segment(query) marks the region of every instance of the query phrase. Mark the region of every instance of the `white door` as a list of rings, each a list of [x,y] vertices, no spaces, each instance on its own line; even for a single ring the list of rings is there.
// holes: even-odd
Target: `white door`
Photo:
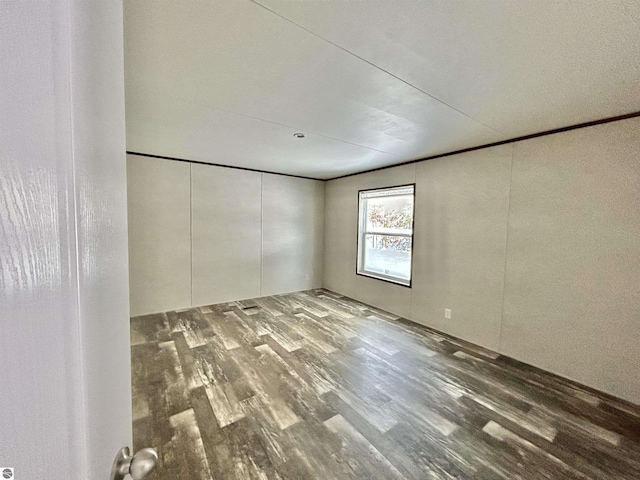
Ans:
[[[131,409],[129,331],[122,13],[122,2],[97,0],[0,0],[0,467],[13,468],[17,480],[62,479],[108,479],[112,461],[119,447],[131,445]]]

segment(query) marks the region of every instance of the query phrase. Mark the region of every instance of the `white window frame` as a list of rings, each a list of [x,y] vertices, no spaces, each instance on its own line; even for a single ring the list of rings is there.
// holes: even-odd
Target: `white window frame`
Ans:
[[[372,189],[360,190],[358,193],[358,225],[356,274],[384,281],[411,288],[413,269],[414,227],[415,223],[415,184],[402,185]],[[403,278],[378,272],[370,271],[365,269],[365,241],[368,234],[382,235],[411,238],[411,267],[408,281]],[[412,224],[411,232],[401,231],[395,231],[391,229],[378,228],[367,230],[367,222],[366,215],[368,198],[362,196],[374,193],[379,193],[378,197],[368,197],[371,198],[378,198],[381,196],[411,195],[413,199]],[[412,189],[412,193],[398,193],[408,189]]]

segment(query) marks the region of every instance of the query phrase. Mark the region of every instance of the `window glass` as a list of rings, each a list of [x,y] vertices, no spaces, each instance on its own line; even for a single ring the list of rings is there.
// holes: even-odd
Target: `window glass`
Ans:
[[[411,276],[411,238],[367,234],[365,239],[364,256],[364,269],[370,272],[387,275],[409,281]]]
[[[358,259],[357,273],[410,286],[413,234],[414,196],[414,185],[389,188],[359,192],[359,214]]]

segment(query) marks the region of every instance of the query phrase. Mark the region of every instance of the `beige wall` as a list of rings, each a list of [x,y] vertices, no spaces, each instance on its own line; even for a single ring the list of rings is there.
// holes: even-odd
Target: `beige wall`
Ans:
[[[260,296],[261,286],[261,189],[262,173],[220,167],[191,164],[192,176],[192,306],[219,303]]]
[[[640,119],[631,119],[332,181],[326,185],[324,287],[347,295],[631,401],[640,403],[640,382],[636,373],[640,358],[640,257],[637,246],[640,235]],[[413,289],[355,275],[357,222],[357,190],[395,185],[416,182],[416,205]],[[444,308],[452,308],[452,320],[444,319]]]
[[[640,119],[633,119],[517,143],[513,164],[506,270],[506,281],[501,349],[506,354],[640,404],[640,230]]]
[[[313,181],[276,175],[263,174],[262,193],[262,217],[263,221],[262,240],[262,288],[261,295],[265,296],[285,292],[304,290],[322,286],[323,249],[324,235],[324,182]]]
[[[412,183],[415,181],[415,164],[362,175],[358,175],[341,180],[326,182],[324,283],[325,287],[376,306],[390,310],[403,316],[410,316],[410,298],[411,290],[406,287],[392,284],[367,277],[356,275],[357,229],[358,208],[357,193],[359,189],[374,188]]]
[[[508,202],[513,145],[505,145],[496,148],[477,151],[416,164],[416,206],[413,290],[420,294],[411,296],[412,319],[494,350],[499,350],[499,340],[507,230]],[[452,308],[453,320],[444,319],[444,308]]]
[[[321,287],[323,261],[324,182],[249,171],[128,155],[131,304],[131,316]]]
[[[191,306],[190,164],[186,163],[128,155],[127,162],[130,302],[131,316],[183,308]]]

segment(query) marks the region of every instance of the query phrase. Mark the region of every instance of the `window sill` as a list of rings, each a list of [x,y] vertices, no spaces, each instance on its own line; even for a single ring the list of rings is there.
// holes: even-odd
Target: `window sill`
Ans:
[[[376,273],[364,272],[356,271],[356,275],[370,278],[378,280],[396,285],[408,288],[412,288],[411,285],[411,280],[407,283],[401,280],[397,280],[392,278],[386,277],[379,275],[374,274]]]

